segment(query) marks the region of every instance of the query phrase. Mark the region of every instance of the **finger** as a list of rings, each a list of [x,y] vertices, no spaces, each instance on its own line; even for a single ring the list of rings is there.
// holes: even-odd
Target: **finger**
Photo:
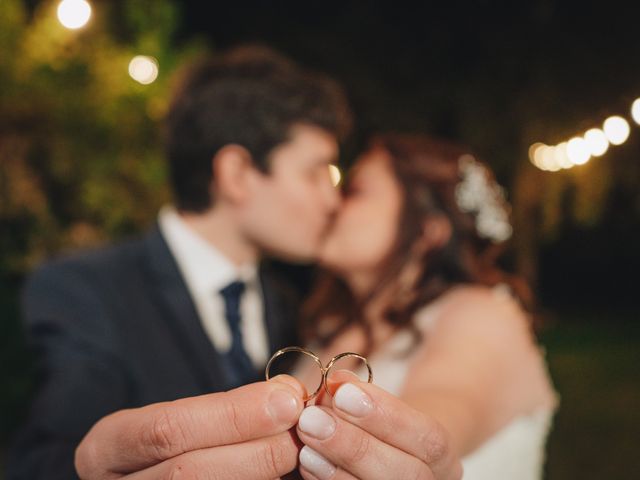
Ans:
[[[326,479],[337,480],[358,480],[348,472],[335,466],[310,447],[305,445],[300,452],[300,457],[305,462],[300,464],[299,471],[304,480],[322,480]]]
[[[407,405],[395,396],[374,385],[362,382],[354,372],[342,369],[334,372],[327,379],[327,385],[331,395],[325,394],[317,404],[334,408],[338,416],[360,426],[384,442],[389,443],[427,463],[438,479],[458,479],[462,477],[462,467],[458,459],[448,446],[449,442],[447,433],[439,423]],[[351,390],[349,386],[341,393],[338,400],[344,408],[336,404],[337,391],[347,383],[355,385],[362,385],[364,390],[370,389],[369,400],[373,405],[373,398],[381,397],[373,416],[355,417],[348,410],[350,396],[344,394]],[[367,404],[368,400],[363,398],[358,400]],[[357,408],[357,402],[353,407]]]
[[[433,418],[411,407],[397,397],[372,384],[359,381],[344,383],[338,387],[332,399],[332,408],[336,416],[353,424],[385,443],[393,446],[419,459],[429,466],[436,478],[447,480],[451,479],[456,480],[462,477],[462,467],[457,456],[452,450],[448,432]]]
[[[99,478],[109,474],[121,474],[140,470],[191,450],[231,444],[269,436],[286,431],[295,424],[303,407],[304,387],[292,377],[281,375],[268,382],[260,382],[244,386],[234,390],[150,405],[145,407],[117,412],[99,421],[82,441],[76,452],[76,469],[82,478]]]
[[[311,406],[304,410],[298,423],[297,432],[301,441],[317,455],[305,454],[303,449],[299,457],[302,466],[321,480],[332,479],[338,470],[343,470],[358,478],[370,480],[397,478],[406,478],[430,480],[434,479],[426,463],[391,445],[385,443],[358,427],[334,415],[331,409],[326,407]]]
[[[295,469],[297,464],[298,448],[292,432],[285,432],[274,436],[250,441],[245,443],[202,449],[188,452],[170,459],[139,472],[125,476],[121,480],[146,480],[181,479],[198,480],[241,479],[272,480],[283,476]]]
[[[353,372],[345,369],[339,369],[341,370],[331,371],[331,374],[327,378],[327,387],[330,393],[329,395],[324,387],[322,388],[315,400],[314,405],[330,406],[332,406],[333,398],[337,389],[344,383],[351,382],[357,382],[361,379]]]

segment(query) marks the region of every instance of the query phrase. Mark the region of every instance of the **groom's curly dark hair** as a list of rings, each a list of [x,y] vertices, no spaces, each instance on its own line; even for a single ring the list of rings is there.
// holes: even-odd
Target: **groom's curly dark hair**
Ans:
[[[320,127],[335,136],[338,141],[343,140],[350,130],[351,116],[343,91],[336,82],[324,76],[303,70],[289,59],[266,46],[249,45],[234,48],[224,53],[211,55],[190,66],[185,72],[175,93],[166,118],[166,148],[176,205],[179,209],[198,212],[205,210],[211,205],[210,187],[213,173],[212,160],[218,150],[229,144],[241,145],[249,151],[256,167],[266,173],[269,169],[269,153],[278,145],[286,141],[293,125],[308,124]]]

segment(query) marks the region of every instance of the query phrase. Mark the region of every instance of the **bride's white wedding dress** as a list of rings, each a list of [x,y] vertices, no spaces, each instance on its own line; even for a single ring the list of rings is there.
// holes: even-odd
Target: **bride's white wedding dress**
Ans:
[[[462,459],[464,470],[463,480],[538,480],[543,478],[546,439],[550,431],[555,409],[545,408],[515,418],[478,448]],[[387,341],[384,347],[374,353],[368,359],[374,375],[374,383],[389,392],[398,395],[403,387],[413,357],[398,355],[412,345],[413,337],[409,331],[404,330],[399,332]],[[415,325],[427,335],[437,322],[439,302],[436,301],[417,312],[415,318]],[[505,291],[497,287],[494,291],[496,296],[504,296],[507,302]],[[362,378],[366,378],[366,371],[363,365],[361,370],[356,372]]]

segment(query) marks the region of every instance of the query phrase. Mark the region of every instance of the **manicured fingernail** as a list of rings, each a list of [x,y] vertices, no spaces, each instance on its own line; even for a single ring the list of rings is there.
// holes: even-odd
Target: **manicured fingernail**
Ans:
[[[279,387],[270,393],[268,401],[268,411],[276,423],[281,424],[293,425],[296,422],[298,414],[300,410],[299,399],[295,397],[292,393]]]
[[[328,480],[334,476],[336,472],[336,467],[314,450],[307,446],[304,446],[301,450],[299,456],[300,464],[307,470],[320,480]]]
[[[293,377],[289,375],[284,374],[280,374],[270,379],[269,381],[279,383],[285,384],[290,386],[296,390],[301,398],[305,397],[307,393],[305,387],[298,380]]]
[[[336,426],[335,420],[330,415],[326,413],[320,408],[316,406],[310,406],[305,408],[299,418],[298,425],[301,431],[315,438],[322,440],[329,438],[334,433]]]
[[[370,397],[358,387],[350,383],[345,383],[338,389],[334,397],[334,401],[337,408],[351,415],[358,417],[364,416],[371,412],[373,408],[373,403]]]

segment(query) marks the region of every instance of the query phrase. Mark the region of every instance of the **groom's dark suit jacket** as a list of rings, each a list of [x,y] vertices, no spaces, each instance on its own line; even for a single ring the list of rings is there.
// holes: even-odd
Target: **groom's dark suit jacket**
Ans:
[[[226,390],[230,387],[220,357],[204,331],[185,283],[157,225],[148,235],[138,240],[49,263],[32,275],[25,288],[23,300],[24,318],[37,359],[38,387],[27,424],[18,434],[8,458],[8,480],[63,479],[77,478],[73,466],[74,450],[82,438],[98,419],[119,409],[137,407],[156,402]],[[271,351],[297,343],[295,331],[295,296],[266,269],[261,267],[265,320]]]

